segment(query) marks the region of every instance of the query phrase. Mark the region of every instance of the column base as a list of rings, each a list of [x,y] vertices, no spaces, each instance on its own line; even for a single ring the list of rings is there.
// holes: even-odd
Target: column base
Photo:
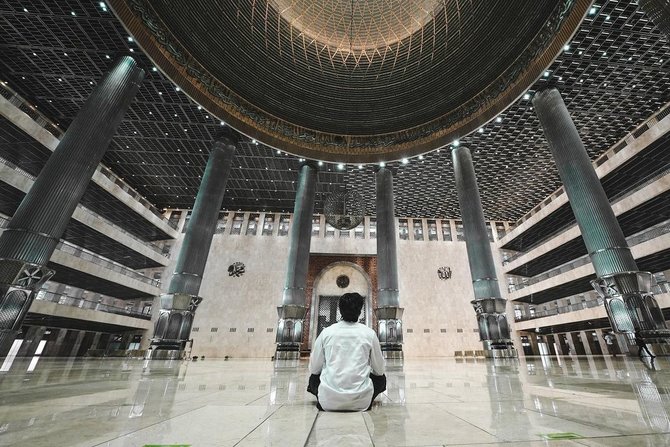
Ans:
[[[518,353],[510,340],[483,340],[482,342],[484,350],[484,354],[486,358],[518,358]]]
[[[0,357],[4,357],[8,354],[11,347],[19,332],[18,330],[4,329],[0,329]]]
[[[178,349],[148,349],[145,355],[145,360],[183,360],[184,350]]]
[[[288,368],[289,369],[295,368],[299,365],[300,361],[300,345],[290,344],[278,344],[275,353],[275,359],[274,364],[276,369]]]
[[[7,355],[20,330],[26,315],[40,288],[55,272],[42,265],[30,263],[14,259],[0,258],[0,274],[2,281],[0,285],[0,357]]]
[[[616,273],[597,278],[591,281],[592,286],[604,301],[604,305],[612,328],[615,333],[633,333],[638,330],[647,343],[670,343],[670,331],[666,326],[662,310],[658,304],[651,290],[652,274],[648,272],[630,271]]]
[[[511,347],[506,347],[508,348],[499,349],[485,350],[484,353],[486,358],[518,358],[518,353],[515,348]]]
[[[666,345],[670,344],[670,330],[664,329],[655,329],[653,330],[641,330],[640,335],[642,336],[646,343],[650,344],[659,345]]]

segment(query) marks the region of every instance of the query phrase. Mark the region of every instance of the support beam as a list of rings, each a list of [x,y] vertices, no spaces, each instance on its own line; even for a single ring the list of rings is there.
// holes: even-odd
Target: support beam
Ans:
[[[597,277],[591,284],[605,301],[605,307],[613,329],[618,333],[629,333],[640,331],[641,336],[649,343],[670,341],[670,331],[666,326],[662,312],[651,291],[652,273],[639,271],[606,195],[579,135],[559,92],[555,88],[535,93],[533,104],[547,140]]]
[[[4,355],[11,345],[34,298],[35,292],[55,273],[46,267],[73,213],[133,99],[144,77],[144,72],[131,57],[126,56],[119,59],[98,83],[71,124],[29,191],[26,195],[0,238],[0,355]]]
[[[475,299],[471,302],[477,315],[480,336],[486,355],[492,357],[516,357],[517,353],[512,344],[506,313],[506,301],[501,295],[489,240],[475,173],[470,150],[462,146],[453,148],[452,154],[455,176],[455,180],[461,212]],[[533,347],[537,350],[537,343],[533,338]]]
[[[288,264],[284,291],[281,305],[277,309],[279,318],[276,339],[276,358],[279,361],[299,359],[304,320],[306,312],[306,298],[305,293],[310,250],[313,212],[318,168],[314,162],[304,162],[300,168],[293,217],[290,230],[290,244],[288,256]]]
[[[377,253],[377,278],[378,284],[377,307],[375,311],[378,323],[378,335],[384,358],[402,361],[403,357],[402,345],[403,341],[402,316],[404,309],[399,306],[398,274],[396,241],[397,229],[395,222],[393,183],[393,174],[387,167],[381,167],[377,170],[376,177]]]
[[[190,338],[191,329],[196,310],[203,299],[198,295],[218,217],[238,138],[230,128],[227,133],[216,140],[212,146],[187,228],[173,275],[166,294],[161,295],[159,316],[156,322],[149,352],[147,357],[157,359],[176,359],[182,356],[187,342]]]

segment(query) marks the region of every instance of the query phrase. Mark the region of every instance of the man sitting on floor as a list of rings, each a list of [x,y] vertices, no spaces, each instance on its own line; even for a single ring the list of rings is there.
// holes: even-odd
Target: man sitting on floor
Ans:
[[[348,293],[341,296],[338,304],[342,320],[324,329],[315,342],[311,354],[309,368],[311,374],[308,391],[317,397],[317,408],[329,411],[362,411],[370,408],[375,397],[386,389],[386,382],[384,362],[379,342],[375,331],[357,322],[365,300],[359,293]]]

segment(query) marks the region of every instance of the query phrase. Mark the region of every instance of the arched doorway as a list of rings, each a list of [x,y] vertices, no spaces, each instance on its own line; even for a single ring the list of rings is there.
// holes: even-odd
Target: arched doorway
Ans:
[[[339,261],[330,264],[321,270],[315,278],[312,295],[310,314],[310,322],[309,344],[310,350],[314,341],[323,329],[339,320],[339,311],[337,307],[337,301],[343,293],[357,292],[366,298],[360,322],[372,328],[372,288],[369,276],[361,267],[353,263],[344,261]]]

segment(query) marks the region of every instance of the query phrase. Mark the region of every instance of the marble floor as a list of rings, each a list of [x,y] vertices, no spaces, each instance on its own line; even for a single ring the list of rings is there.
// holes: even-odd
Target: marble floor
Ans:
[[[169,365],[159,364],[146,365],[142,360],[97,359],[79,360],[49,359],[15,361],[9,370],[0,372],[0,446],[8,446],[258,446],[436,446],[447,445],[492,446],[670,446],[670,359],[658,358],[653,366],[631,358],[577,358],[539,357],[498,364],[486,359],[407,359],[403,368],[388,372],[388,390],[368,413],[329,413],[316,411],[314,398],[306,392],[306,361],[295,368],[276,369],[270,360],[208,360]]]

